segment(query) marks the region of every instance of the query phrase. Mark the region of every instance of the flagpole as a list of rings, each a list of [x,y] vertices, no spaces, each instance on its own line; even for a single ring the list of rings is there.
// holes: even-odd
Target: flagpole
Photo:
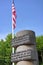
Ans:
[[[14,34],[13,25],[13,21],[12,23],[12,39],[14,39]],[[12,47],[12,52],[14,55],[14,47]],[[12,65],[15,65],[13,61]]]
[[[13,18],[12,20],[12,39],[14,39],[14,34],[13,23]],[[14,55],[14,47],[12,47],[12,52]],[[12,64],[13,65],[15,65],[14,61]],[[14,0],[13,1],[12,3],[14,4]]]
[[[12,39],[14,39],[14,34],[13,25],[13,21],[12,23]],[[12,47],[12,52],[14,55],[14,47]],[[12,65],[15,65],[13,61]]]

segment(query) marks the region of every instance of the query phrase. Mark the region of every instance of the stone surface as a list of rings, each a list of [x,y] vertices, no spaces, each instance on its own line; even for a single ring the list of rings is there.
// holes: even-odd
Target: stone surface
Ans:
[[[38,61],[38,56],[36,48],[36,45],[32,45],[26,46],[28,45],[21,45],[23,46],[18,46],[16,50],[16,52],[20,52],[24,51],[28,49],[33,50],[35,51],[34,55],[36,56],[34,56]]]
[[[27,34],[19,37],[14,38],[16,39],[12,39],[12,46],[16,47],[22,45],[30,45],[35,44],[35,37],[36,36]]]
[[[33,62],[29,61],[21,61],[16,64],[17,65],[33,65]]]
[[[35,45],[20,45],[22,46],[19,46],[16,48],[16,52],[19,52],[24,51],[28,49],[35,50],[36,46],[35,48]]]
[[[16,52],[15,53],[11,55],[11,61],[13,62],[17,62],[17,64],[15,65],[39,65],[38,62],[38,56],[36,48],[36,41],[35,36],[35,32],[30,30],[22,30],[24,31],[17,32],[15,40],[13,38],[12,42],[12,46],[16,48]],[[30,50],[30,51],[29,52],[29,50]]]
[[[24,30],[20,31],[16,33],[16,37],[19,37],[27,34],[33,36],[35,36],[35,32],[31,30]]]
[[[12,53],[11,60],[13,62],[15,62],[27,60],[32,61],[36,60],[35,55],[36,57],[35,52],[35,51],[31,49],[27,49],[27,50],[21,52],[17,52],[13,54]]]

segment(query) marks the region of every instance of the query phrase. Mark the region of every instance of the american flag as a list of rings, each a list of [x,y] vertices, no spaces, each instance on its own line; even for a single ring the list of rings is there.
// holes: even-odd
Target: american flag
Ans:
[[[15,29],[16,25],[16,11],[14,6],[15,6],[13,1],[12,6],[12,28]]]

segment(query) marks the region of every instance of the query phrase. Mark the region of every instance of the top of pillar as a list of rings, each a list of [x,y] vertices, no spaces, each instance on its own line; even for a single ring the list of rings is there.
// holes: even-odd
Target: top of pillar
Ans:
[[[20,31],[16,33],[16,37],[22,36],[27,34],[33,36],[35,36],[35,32],[31,30],[24,30]]]

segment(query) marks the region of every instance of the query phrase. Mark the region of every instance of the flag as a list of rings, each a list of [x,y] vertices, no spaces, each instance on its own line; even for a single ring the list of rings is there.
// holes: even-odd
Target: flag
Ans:
[[[12,28],[15,29],[16,25],[16,11],[15,6],[13,1],[12,6]]]

